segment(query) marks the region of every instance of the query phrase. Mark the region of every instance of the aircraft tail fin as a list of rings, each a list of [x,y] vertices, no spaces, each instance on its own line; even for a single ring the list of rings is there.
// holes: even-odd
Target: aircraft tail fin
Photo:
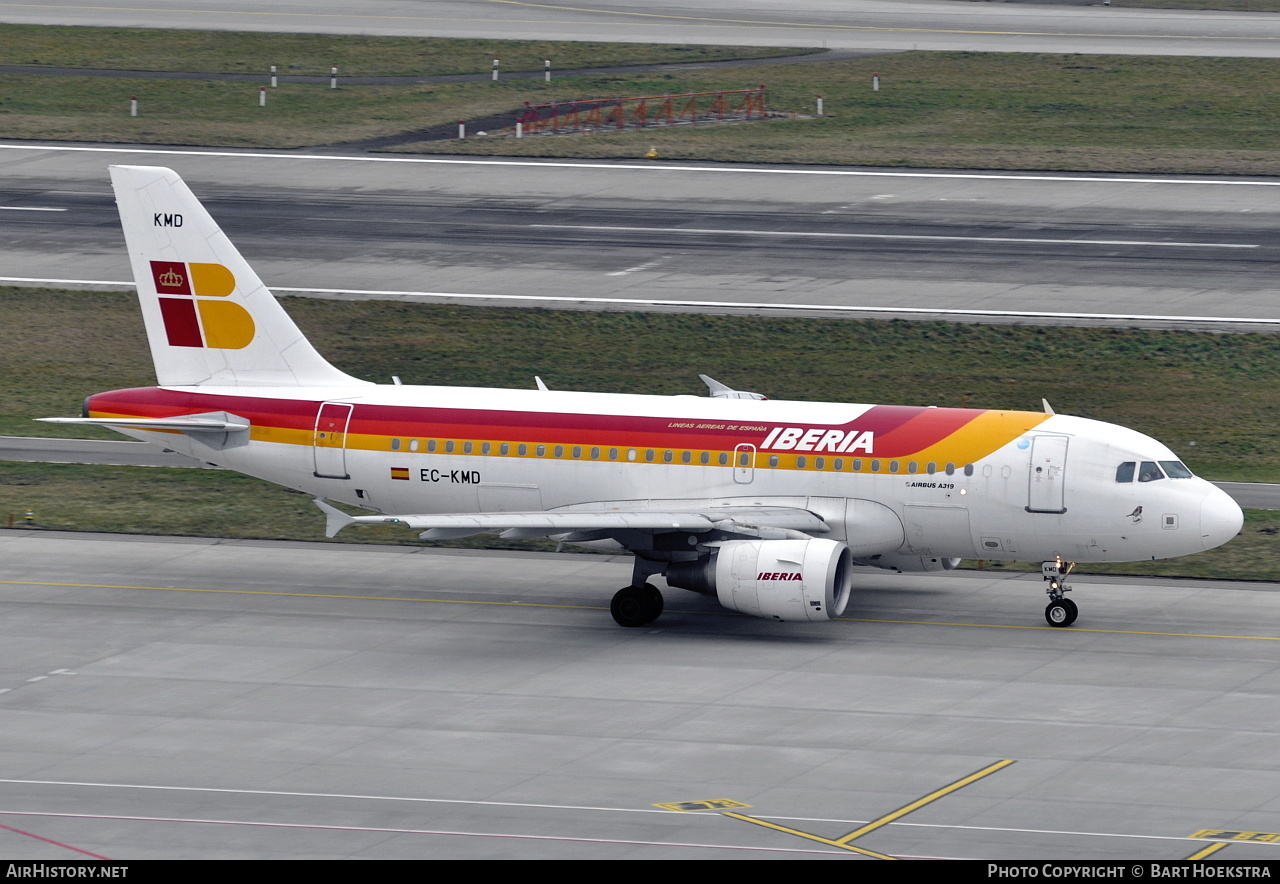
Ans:
[[[165,386],[213,385],[226,386],[350,386],[364,383],[334,368],[312,346],[176,172],[164,167],[110,166],[110,172],[159,384]]]

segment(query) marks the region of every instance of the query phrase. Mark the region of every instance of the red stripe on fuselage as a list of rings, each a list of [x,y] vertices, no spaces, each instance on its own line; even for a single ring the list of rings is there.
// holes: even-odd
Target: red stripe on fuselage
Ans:
[[[915,414],[892,430],[876,436],[874,451],[877,457],[885,458],[906,457],[937,444],[972,421],[984,411],[979,410],[942,408],[916,409]]]
[[[775,427],[823,427],[875,433],[875,456],[903,456],[937,443],[983,411],[902,406],[873,406],[857,418],[842,424],[746,419],[709,420],[674,417],[446,408],[356,403],[347,433],[388,437],[505,440],[531,443],[726,450],[743,443],[759,445]],[[168,390],[152,387],[99,393],[89,398],[91,412],[156,418],[215,411],[233,412],[258,426],[313,431],[318,408],[324,400],[265,398]],[[711,429],[698,424],[722,424]]]

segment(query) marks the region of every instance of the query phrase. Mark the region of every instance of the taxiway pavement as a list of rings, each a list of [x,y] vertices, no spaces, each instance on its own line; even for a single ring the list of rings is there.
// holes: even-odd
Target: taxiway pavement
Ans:
[[[1274,330],[1280,319],[1279,179],[1250,179],[902,171],[795,167],[535,161],[117,148],[0,144],[0,281],[127,285],[131,277],[105,168],[112,163],[168,165],[180,172],[270,287],[280,294],[599,309],[662,309],[858,316],[919,316],[991,321]]]
[[[249,0],[136,0],[87,6],[74,0],[46,0],[42,2],[0,3],[0,21],[46,24],[370,34],[536,40],[577,40],[789,46],[902,50],[914,49],[1277,57],[1280,53],[1280,23],[1271,13],[1115,8],[1099,6],[1001,4],[997,7],[933,0],[807,0],[688,0],[679,4],[640,3],[635,0],[579,0],[569,3],[543,3],[536,0],[435,0],[428,4],[409,4],[396,0],[273,2],[268,6]]]
[[[607,614],[608,595],[630,576],[626,558],[75,534],[0,529],[0,854],[36,859],[184,857],[866,857],[829,842],[979,771],[984,775],[845,845],[885,855],[1000,858],[1184,858],[1209,846],[1192,835],[1206,828],[1280,832],[1280,769],[1274,753],[1274,723],[1280,708],[1276,586],[1225,582],[1077,578],[1081,619],[1069,630],[1046,627],[1039,576],[976,572],[907,576],[860,569],[846,620],[812,625],[774,623],[733,615],[693,593],[671,592],[663,619],[643,630],[617,628]],[[1275,858],[1275,844],[1233,844],[1214,859]],[[740,806],[685,813],[654,805],[728,798]]]

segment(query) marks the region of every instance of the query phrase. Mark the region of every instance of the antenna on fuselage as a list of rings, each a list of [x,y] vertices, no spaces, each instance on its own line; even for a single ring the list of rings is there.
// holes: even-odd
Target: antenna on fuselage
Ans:
[[[1057,414],[1049,403],[1046,398],[1042,398],[1042,404],[1044,412],[1045,413],[1050,415]]]
[[[535,380],[536,384],[538,390],[543,391],[549,391],[549,389],[543,381],[539,376],[535,376]]]
[[[729,387],[704,374],[699,374],[699,378],[706,384],[712,398],[763,400],[767,398],[761,394],[747,391],[739,391]]]

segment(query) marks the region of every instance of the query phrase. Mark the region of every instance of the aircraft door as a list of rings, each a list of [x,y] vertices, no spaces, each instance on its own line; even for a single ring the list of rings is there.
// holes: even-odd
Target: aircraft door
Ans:
[[[754,477],[754,466],[756,451],[755,445],[743,443],[736,446],[733,455],[734,481],[739,484],[752,484]]]
[[[353,406],[345,403],[322,403],[317,414],[313,440],[315,476],[342,479],[350,478],[346,468],[345,452],[346,448],[346,437]]]
[[[1064,504],[1065,470],[1069,437],[1061,435],[1035,435],[1032,441],[1027,512],[1062,514],[1067,511]]]

